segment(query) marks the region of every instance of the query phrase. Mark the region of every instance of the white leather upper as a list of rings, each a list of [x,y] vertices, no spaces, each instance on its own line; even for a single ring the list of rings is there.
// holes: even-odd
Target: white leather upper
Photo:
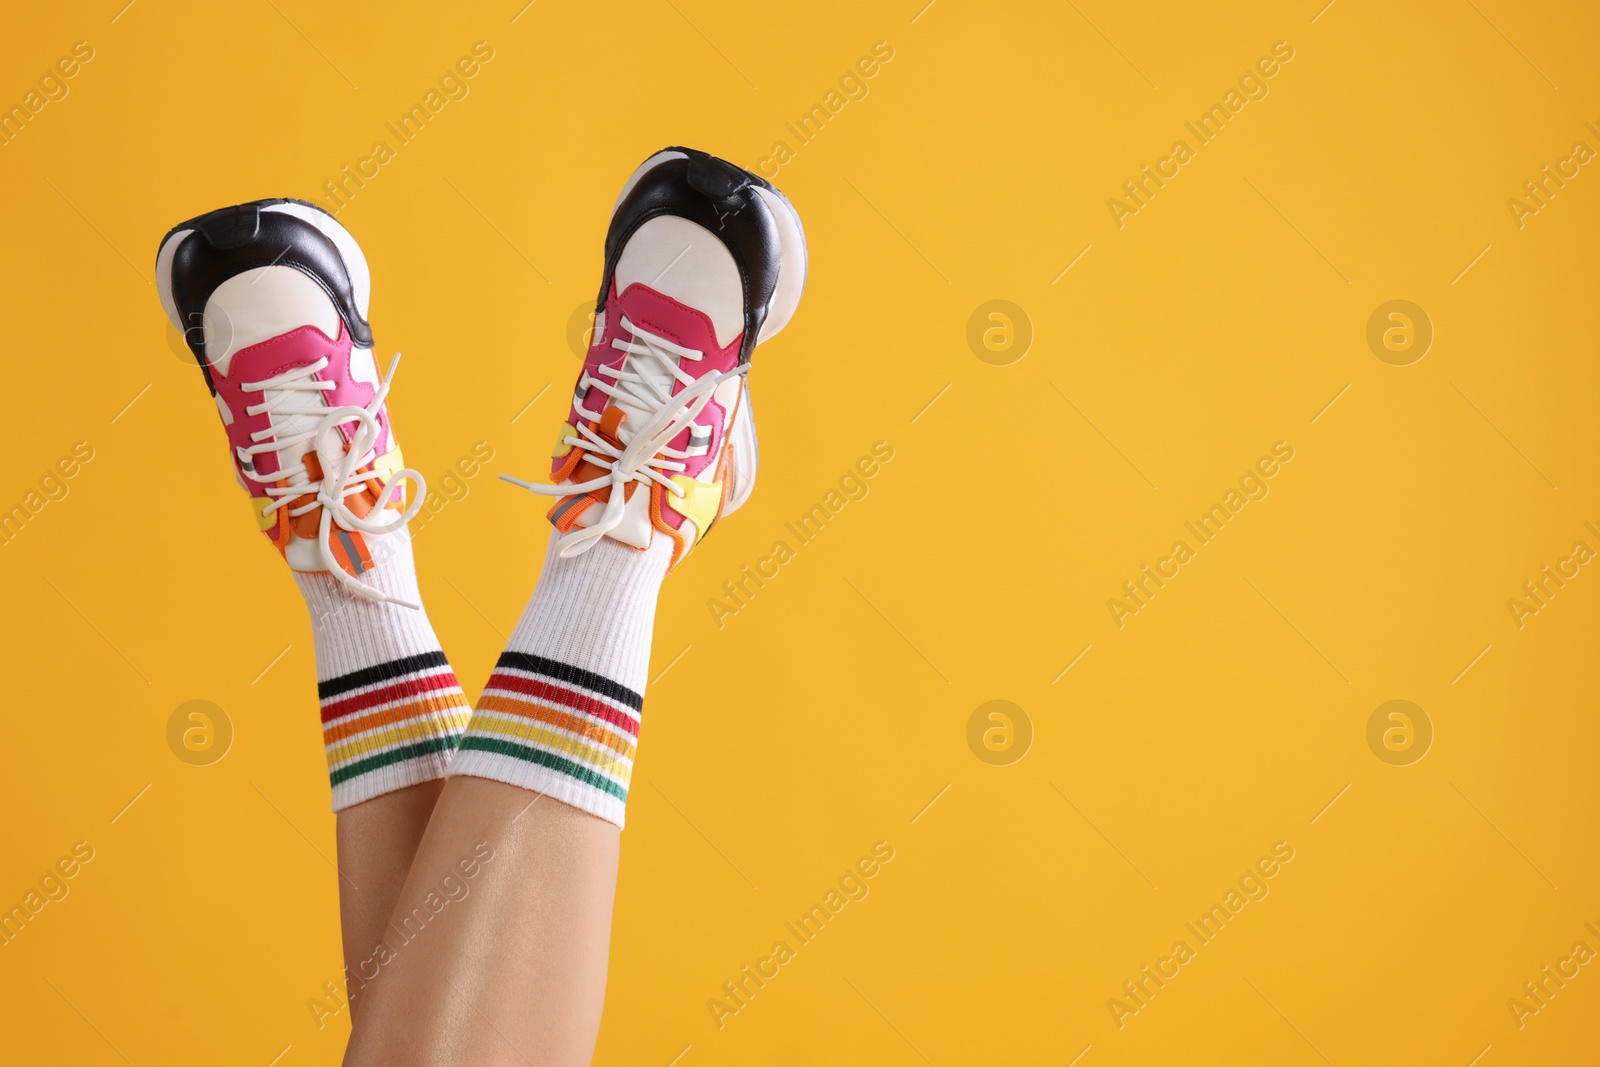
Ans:
[[[337,309],[323,288],[298,268],[280,265],[258,268],[238,274],[219,285],[207,302],[201,319],[208,363],[225,378],[234,353],[309,324],[314,326],[330,338],[339,337],[341,324]]]
[[[713,233],[696,223],[677,216],[665,215],[649,219],[632,234],[619,258],[615,273],[617,292],[621,292],[638,282],[706,314],[712,323],[719,347],[726,347],[744,331],[743,284],[733,256]]]

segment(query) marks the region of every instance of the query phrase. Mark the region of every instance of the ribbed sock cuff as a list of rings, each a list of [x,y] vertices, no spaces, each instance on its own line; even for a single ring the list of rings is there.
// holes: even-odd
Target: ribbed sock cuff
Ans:
[[[470,717],[470,708],[425,613],[398,604],[373,601],[352,593],[330,574],[294,573],[312,617],[322,724],[335,812],[398,789],[442,778]],[[396,542],[362,579],[389,595],[420,603],[408,540]],[[384,536],[386,541],[407,537],[399,531]]]
[[[488,778],[542,793],[622,827],[638,737],[657,595],[671,556],[670,542],[660,536],[649,550],[641,551],[604,539],[573,559],[561,559],[551,546],[536,590],[483,692],[449,773]]]

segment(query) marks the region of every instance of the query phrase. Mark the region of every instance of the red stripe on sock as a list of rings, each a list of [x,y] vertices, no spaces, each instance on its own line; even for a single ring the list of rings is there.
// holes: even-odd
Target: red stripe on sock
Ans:
[[[492,675],[485,689],[502,689],[562,705],[619,727],[635,738],[639,735],[639,724],[635,719],[610,705],[587,695],[544,681],[496,671]]]
[[[437,690],[458,687],[459,682],[451,670],[437,674],[418,678],[409,678],[381,688],[336,701],[323,707],[321,713],[321,719],[324,724],[378,705]]]

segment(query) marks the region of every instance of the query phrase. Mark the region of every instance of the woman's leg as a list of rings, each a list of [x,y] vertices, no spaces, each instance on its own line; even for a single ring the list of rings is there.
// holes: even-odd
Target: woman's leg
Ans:
[[[363,1003],[346,1065],[471,1064],[475,1067],[589,1064],[594,1048],[603,1004],[620,835],[615,825],[525,789],[486,779],[463,777],[448,781],[399,899],[384,948],[351,963],[352,986]]]
[[[354,596],[327,574],[295,574],[312,614],[322,720],[336,819],[342,940],[352,1015],[360,1010],[360,983],[354,976],[356,967],[380,943],[444,783],[444,773],[470,716],[469,706],[424,611]],[[408,534],[398,529],[382,540],[363,579],[400,600],[420,604]]]
[[[384,930],[395,908],[444,782],[440,779],[408,787],[361,803],[336,814],[336,830],[343,957],[350,971],[384,938]],[[346,981],[353,993],[357,983]],[[352,1014],[357,1005],[351,1000]]]
[[[156,262],[161,305],[194,353],[228,441],[231,466],[259,521],[259,530],[284,557],[310,610],[323,730],[338,826],[341,903],[347,957],[375,945],[428,819],[444,770],[471,713],[426,616],[420,604],[405,516],[389,491],[394,478],[419,480],[403,466],[380,383],[368,318],[369,267],[354,237],[328,213],[305,202],[271,199],[219,209],[178,224],[163,238]]]
[[[438,1063],[586,1065],[592,1053],[601,1012],[618,850],[640,722],[657,595],[665,573],[722,517],[744,503],[754,485],[757,443],[744,378],[755,343],[782,329],[798,303],[805,272],[804,237],[792,207],[760,178],[704,153],[676,148],[654,154],[629,179],[612,218],[596,325],[553,460],[550,485],[524,486],[557,499],[549,515],[556,528],[536,589],[473,714],[379,952],[356,968],[365,1001],[345,1062],[360,1067]]]
[[[351,988],[364,1003],[345,1062],[354,1065],[445,1064],[588,1064],[602,1011],[619,843],[642,702],[658,590],[671,556],[671,545],[661,538],[647,551],[604,540],[572,559],[561,559],[552,544],[534,595],[489,680],[406,880],[381,946],[350,966]]]

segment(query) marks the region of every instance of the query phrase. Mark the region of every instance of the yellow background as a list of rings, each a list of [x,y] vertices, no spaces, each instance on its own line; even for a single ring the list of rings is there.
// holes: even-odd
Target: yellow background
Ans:
[[[378,348],[407,353],[392,404],[409,461],[435,480],[483,440],[497,457],[417,538],[423,595],[457,671],[475,695],[530,592],[546,536],[540,505],[494,475],[539,476],[577,364],[564,339],[570,315],[595,292],[604,224],[621,181],[653,149],[682,142],[755,166],[781,138],[797,151],[777,176],[807,225],[812,275],[795,323],[758,356],[752,382],[765,455],[758,494],[667,582],[655,638],[646,730],[629,813],[599,1064],[1145,1064],[1569,1064],[1593,1061],[1600,1017],[1600,966],[1591,963],[1520,1030],[1505,1002],[1600,925],[1595,758],[1600,577],[1591,563],[1519,631],[1505,602],[1599,524],[1595,267],[1600,179],[1592,162],[1519,230],[1505,202],[1600,124],[1594,8],[1574,3],[1077,5],[648,2],[355,5],[107,0],[12,9],[0,45],[0,102],[16,102],[79,39],[96,55],[0,155],[6,233],[0,287],[7,354],[0,502],[9,508],[80,439],[96,456],[0,553],[9,684],[0,903],[17,902],[76,840],[96,856],[0,955],[4,1058],[12,1063],[332,1065],[349,1032],[342,1014],[319,1031],[306,1002],[340,973],[333,850],[305,609],[246,515],[200,375],[173,347],[151,281],[157,240],[177,220],[266,195],[315,198],[480,39],[495,57],[340,213],[372,261]],[[706,1004],[880,839],[896,850],[870,889],[719,1031]],[[1296,850],[1270,888],[1120,1030],[1106,1005],[1279,840]],[[1105,604],[1280,439],[1295,459],[1122,630]],[[881,439],[895,459],[720,630],[706,604]],[[1121,230],[1106,204],[1280,40],[1295,58]],[[1366,346],[1367,317],[1392,298],[1425,308],[1436,337],[1420,363],[1391,367]],[[189,767],[167,748],[168,716],[193,698],[222,706],[236,735],[220,763]],[[1436,731],[1425,759],[1392,767],[1367,747],[1367,717],[1390,698],[1416,702]],[[1023,307],[1035,336],[1021,361],[993,367],[967,347],[968,316],[994,298]],[[1020,705],[1035,734],[1020,762],[992,767],[968,750],[968,717],[994,698]],[[881,40],[895,55],[808,145],[785,130]]]

